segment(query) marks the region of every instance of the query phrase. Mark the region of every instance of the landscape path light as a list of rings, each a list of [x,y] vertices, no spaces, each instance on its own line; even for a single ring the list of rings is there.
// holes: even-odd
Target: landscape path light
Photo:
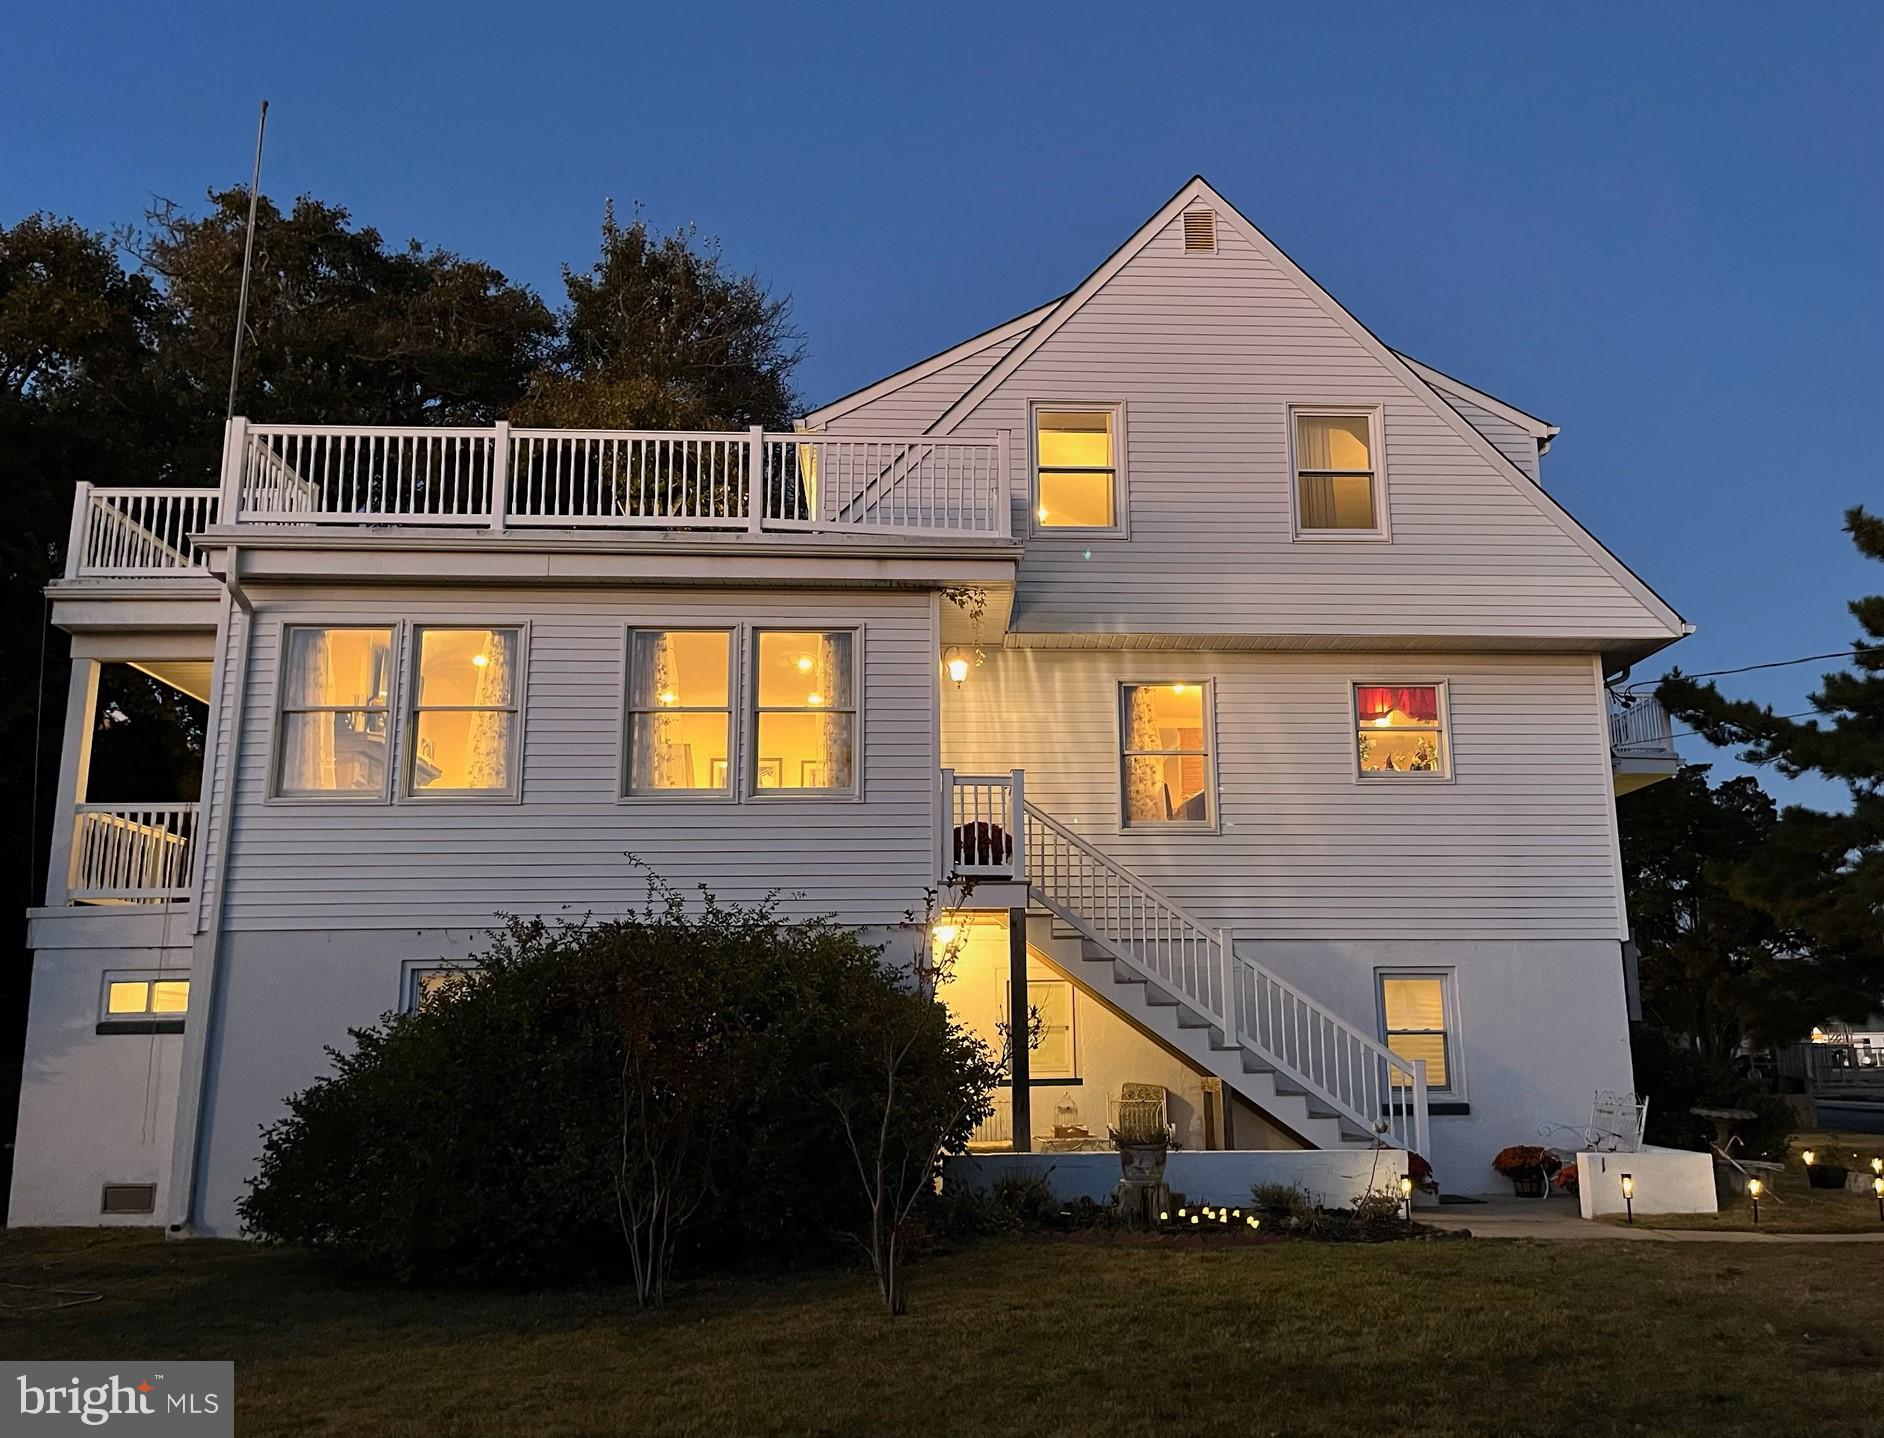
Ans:
[[[1629,1173],[1622,1173],[1620,1177],[1621,1192],[1624,1198],[1627,1212],[1627,1222],[1632,1225],[1633,1219],[1633,1196],[1635,1187],[1633,1175]]]

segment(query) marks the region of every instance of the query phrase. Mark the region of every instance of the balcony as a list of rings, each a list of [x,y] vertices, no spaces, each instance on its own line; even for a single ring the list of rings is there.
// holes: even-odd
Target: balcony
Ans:
[[[1607,704],[1614,791],[1619,796],[1673,776],[1681,761],[1674,745],[1670,718],[1660,702],[1651,695],[1630,695],[1627,700],[1611,690]]]
[[[179,902],[189,897],[193,874],[198,812],[198,804],[118,805],[84,803],[77,806],[72,843],[68,901],[73,904],[149,904]]]

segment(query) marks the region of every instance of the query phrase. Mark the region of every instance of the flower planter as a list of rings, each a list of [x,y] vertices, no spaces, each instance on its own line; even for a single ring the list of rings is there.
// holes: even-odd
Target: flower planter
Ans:
[[[1806,1171],[1809,1186],[1818,1189],[1843,1190],[1847,1185],[1848,1169],[1843,1166],[1823,1163],[1808,1165]]]
[[[1539,1199],[1543,1198],[1546,1193],[1547,1182],[1545,1173],[1541,1169],[1528,1173],[1518,1173],[1508,1174],[1517,1197]]]
[[[1162,1182],[1168,1155],[1168,1141],[1136,1142],[1121,1140],[1118,1145],[1123,1181],[1139,1185],[1150,1185]]]

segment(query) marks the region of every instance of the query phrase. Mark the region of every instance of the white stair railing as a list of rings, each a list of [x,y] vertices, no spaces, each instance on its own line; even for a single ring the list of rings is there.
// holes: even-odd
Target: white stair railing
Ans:
[[[1405,1059],[1253,961],[1237,953],[1229,932],[1195,917],[1033,804],[1023,805],[1027,881],[1033,898],[1127,965],[1216,1023],[1231,1045],[1238,1045],[1355,1127],[1394,1145],[1424,1154],[1427,1140],[1427,1100],[1424,1062]]]
[[[1024,801],[1024,778],[1021,769],[995,775],[970,775],[943,768],[941,775],[937,873],[940,878],[1015,879],[1027,873],[1023,828],[1017,821]]]
[[[143,903],[183,900],[190,894],[198,804],[123,805],[83,803],[77,806],[69,894],[71,901]]]

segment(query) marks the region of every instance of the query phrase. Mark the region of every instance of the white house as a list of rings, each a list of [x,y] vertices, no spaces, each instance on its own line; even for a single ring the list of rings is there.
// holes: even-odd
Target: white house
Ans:
[[[1615,795],[1673,771],[1667,719],[1652,704],[1621,709],[1604,684],[1690,627],[1550,497],[1539,468],[1556,428],[1386,346],[1200,178],[1190,181],[1069,294],[807,415],[796,433],[671,434],[230,423],[219,488],[79,492],[67,575],[49,591],[75,654],[47,903],[29,914],[35,969],[11,1212],[14,1224],[154,1223],[226,1235],[265,1124],[328,1063],[323,1052],[476,952],[497,914],[618,913],[646,897],[632,853],[681,888],[703,880],[729,900],[773,891],[912,947],[904,916],[941,884],[957,971],[945,994],[967,1021],[993,1035],[1022,1003],[1042,1024],[980,1146],[1102,1146],[1122,1090],[1160,1094],[1185,1148],[1418,1148],[1452,1190],[1492,1187],[1491,1153],[1587,1115],[1593,1090],[1631,1088]],[[205,779],[196,804],[87,803],[99,673],[129,663],[208,703]]]

